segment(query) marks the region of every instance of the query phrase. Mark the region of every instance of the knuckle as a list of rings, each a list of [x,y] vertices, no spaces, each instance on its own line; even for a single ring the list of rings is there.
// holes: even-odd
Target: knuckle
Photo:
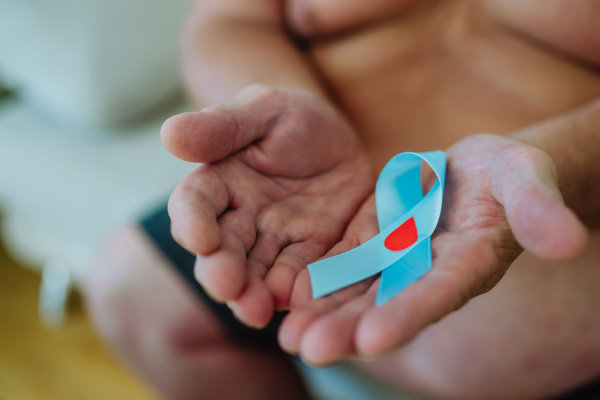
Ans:
[[[555,166],[556,165],[554,161],[547,153],[540,149],[529,145],[525,145],[516,147],[513,152],[512,159],[521,163],[525,165],[542,165]]]
[[[513,172],[517,174],[521,174],[525,171],[532,171],[539,177],[545,177],[551,181],[555,181],[557,177],[557,165],[554,159],[544,151],[538,148],[532,146],[519,144],[512,144],[503,158],[504,162],[513,167]]]

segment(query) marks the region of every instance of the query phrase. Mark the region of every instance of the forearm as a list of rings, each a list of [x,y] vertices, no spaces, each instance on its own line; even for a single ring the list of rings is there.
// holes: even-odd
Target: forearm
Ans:
[[[600,227],[600,98],[573,111],[524,129],[516,133],[514,137],[543,150],[547,153],[556,161],[559,187],[567,205],[575,211],[578,215],[588,226],[596,228]]]
[[[223,102],[229,99],[245,86],[255,83],[296,87],[308,90],[325,97],[325,91],[307,59],[288,37],[282,24],[279,0],[267,0],[248,2],[243,0],[209,1],[197,1],[184,31],[182,44],[184,71],[188,91],[197,106],[201,108],[210,104]]]

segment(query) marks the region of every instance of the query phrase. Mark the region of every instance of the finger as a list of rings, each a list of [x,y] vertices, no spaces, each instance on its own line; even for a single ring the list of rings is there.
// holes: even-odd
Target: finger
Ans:
[[[526,249],[539,258],[550,260],[566,260],[574,258],[583,251],[587,241],[587,230],[572,210],[565,205],[557,185],[556,173],[553,161],[545,153],[532,147],[528,147],[519,152],[511,161],[513,167],[503,180],[501,199],[506,212],[507,219],[518,242]]]
[[[233,312],[237,319],[248,326],[258,329],[264,328],[268,324],[272,317],[274,309],[273,299],[271,293],[260,276],[253,273],[249,273],[248,282],[241,294],[234,300],[227,303],[230,308]]]
[[[357,213],[348,226],[344,235],[344,239],[337,244],[328,251],[323,258],[330,257],[350,250],[364,243],[372,238],[379,233],[374,194],[367,198]],[[302,271],[296,278],[292,292],[290,303],[292,307],[297,307],[312,299],[312,292],[309,273]]]
[[[219,175],[208,166],[202,165],[186,176],[176,187],[171,196],[168,205],[168,210],[171,221],[171,233],[175,240],[182,246],[195,254],[208,255],[217,250],[221,243],[221,234],[217,219],[228,206],[228,192],[225,184]]]
[[[264,264],[272,257],[269,253],[274,252],[273,259],[280,250],[275,241],[265,239],[263,234],[263,246],[257,241],[248,256],[246,264],[246,269],[248,276],[248,282],[241,294],[234,300],[227,303],[234,314],[240,321],[248,326],[258,329],[265,327],[271,319],[274,311],[274,304],[272,295],[269,289],[265,283],[264,278],[268,270],[267,264]],[[260,250],[261,246],[265,248],[265,252]]]
[[[255,265],[259,265],[263,272],[261,276],[263,278],[266,276],[267,272],[272,266],[275,260],[279,254],[282,248],[288,245],[288,240],[286,236],[280,232],[263,230],[258,232],[256,241],[253,247],[248,254],[248,260],[253,260]]]
[[[312,300],[312,290],[310,276],[308,269],[304,269],[299,272],[294,282],[290,303],[291,308],[296,308]],[[346,252],[359,245],[359,243],[353,236],[352,238],[344,239],[333,247],[323,258],[329,257]]]
[[[233,300],[237,298],[245,287],[247,281],[246,258],[247,253],[254,243],[256,233],[252,216],[243,210],[237,209],[225,213],[219,220],[222,239],[220,249],[208,256],[198,256],[195,267],[195,274],[196,278],[210,296],[216,300],[222,302]]]
[[[206,163],[217,162],[238,151],[261,138],[269,132],[269,127],[276,122],[287,99],[286,91],[262,85],[251,85],[242,91],[230,102],[220,106],[211,106],[199,112],[183,113],[170,118],[162,125],[161,136],[164,145],[175,156],[186,161]]]
[[[290,302],[290,308],[292,309],[297,308],[306,303],[312,300],[312,288],[310,279],[310,275],[308,269],[304,269],[298,273],[298,275],[296,278],[292,292]]]
[[[272,292],[276,309],[281,310],[288,309],[295,281],[299,272],[305,269],[308,264],[316,260],[325,253],[326,248],[323,244],[313,240],[309,240],[301,243],[294,243],[288,246],[279,254],[272,267],[266,275],[265,282]]]
[[[407,342],[421,330],[455,309],[458,304],[456,287],[438,275],[429,276],[410,286],[387,303],[366,312],[359,321],[356,334],[356,346],[359,353],[366,356],[376,356],[384,353]]]
[[[312,292],[309,273],[307,268],[299,272],[294,284],[291,303],[292,311],[286,319],[280,329],[279,338],[280,346],[290,353],[296,353],[300,351],[306,329],[312,328],[312,324],[321,317],[332,312],[350,300],[365,293],[375,278],[365,280],[336,292],[328,296],[312,301]],[[371,210],[372,204],[367,200],[367,206],[362,208],[348,228],[347,237],[331,249],[323,258],[330,257],[347,251],[365,242],[378,233],[378,229]],[[319,339],[309,339],[306,345],[307,353],[302,355],[310,362],[316,365],[324,364],[335,361],[341,353],[345,354],[350,351],[349,339],[344,336],[345,340],[332,347],[331,351],[323,352],[323,359],[319,358],[319,351],[312,345]],[[315,332],[328,332],[328,323],[324,323],[325,328]],[[318,338],[321,333],[313,334]],[[373,305],[374,300],[369,304]]]
[[[322,316],[309,326],[302,338],[300,348],[301,358],[312,365],[323,366],[339,361],[356,353],[354,340],[356,328],[362,314],[367,310],[373,307],[378,286],[376,282],[363,294],[350,300],[332,311]],[[367,285],[362,283],[360,290],[364,291]]]
[[[341,306],[352,299],[365,293],[373,282],[373,278],[358,283],[321,298],[315,300],[293,309],[284,320],[280,328],[278,336],[280,346],[286,351],[290,353],[295,354],[300,352],[301,342],[305,332],[312,324],[316,320]]]
[[[443,233],[432,241],[434,259],[433,268],[422,278],[399,293],[391,300],[378,307],[373,308],[364,313],[357,326],[356,341],[357,351],[361,354],[369,356],[380,355],[407,342],[428,326],[457,309],[473,297],[489,290],[501,277],[503,273],[498,273],[499,263],[494,242],[494,238],[490,236]]]
[[[312,293],[309,273],[307,268],[299,272],[294,284],[291,301],[292,311],[281,328],[279,337],[281,346],[290,352],[298,352],[300,348],[300,342],[305,330],[318,318],[330,312],[351,299],[364,293],[371,284],[375,278],[371,278],[363,281],[325,297],[312,301]],[[378,227],[375,207],[374,196],[370,196],[365,202],[348,227],[344,239],[336,245],[326,254],[324,258],[345,252],[366,242],[378,233]]]

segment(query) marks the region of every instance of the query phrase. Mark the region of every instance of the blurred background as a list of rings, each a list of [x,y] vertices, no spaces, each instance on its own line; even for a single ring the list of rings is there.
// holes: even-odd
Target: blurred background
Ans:
[[[121,363],[95,332],[82,301],[82,287],[98,249],[110,234],[130,221],[138,220],[166,202],[175,184],[195,166],[172,157],[163,147],[159,135],[161,124],[172,115],[193,109],[183,95],[179,61],[178,40],[191,0],[0,0],[0,400],[158,399],[152,389]],[[323,399],[397,399],[399,394],[340,366],[320,369],[299,365],[313,393]]]
[[[167,199],[173,187],[194,166],[173,158],[161,145],[159,134],[161,124],[168,116],[190,109],[183,99],[178,60],[178,35],[191,0],[1,0],[0,6],[0,398],[5,400],[30,399],[153,399],[157,396],[134,375],[119,363],[94,332],[84,310],[79,292],[95,251],[109,234],[123,224],[148,212]]]

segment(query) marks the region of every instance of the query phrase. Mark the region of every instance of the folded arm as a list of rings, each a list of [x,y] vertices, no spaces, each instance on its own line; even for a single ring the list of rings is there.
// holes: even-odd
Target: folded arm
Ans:
[[[193,7],[183,33],[182,46],[184,74],[189,92],[199,109],[211,104],[226,102],[247,85],[258,83],[300,88],[325,97],[326,92],[307,58],[296,45],[287,31],[283,19],[283,2],[278,0],[198,0]]]

